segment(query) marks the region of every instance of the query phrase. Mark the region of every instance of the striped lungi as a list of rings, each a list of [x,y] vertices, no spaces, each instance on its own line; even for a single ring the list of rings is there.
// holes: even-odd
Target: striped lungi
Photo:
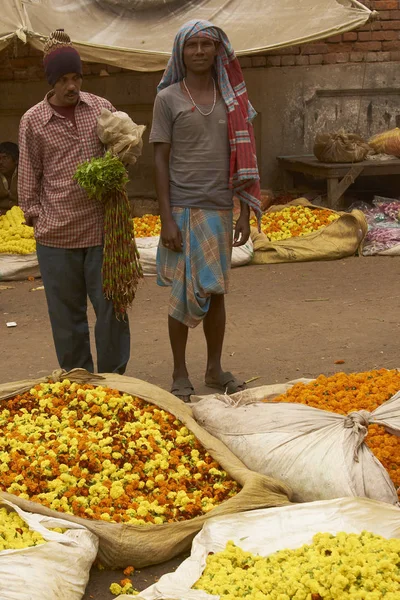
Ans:
[[[231,210],[207,210],[196,208],[189,208],[173,207],[172,211],[173,217],[182,233],[183,245],[183,252],[176,252],[165,248],[160,240],[157,255],[157,283],[161,286],[172,286],[169,308],[169,315],[179,321],[190,327],[196,327],[208,312],[211,295],[227,293],[228,289],[231,260],[233,228],[233,214]]]

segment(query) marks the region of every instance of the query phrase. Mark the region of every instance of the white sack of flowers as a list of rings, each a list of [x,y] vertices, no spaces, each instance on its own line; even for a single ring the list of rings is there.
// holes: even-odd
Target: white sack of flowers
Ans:
[[[98,545],[98,538],[84,527],[61,519],[51,518],[26,512],[6,500],[0,500],[0,600],[82,600],[89,577],[89,572],[97,553]]]
[[[361,410],[344,415],[292,402],[273,402],[277,396],[284,393],[297,382],[308,383],[313,380],[303,379],[280,385],[262,386],[232,395],[215,395],[205,396],[193,405],[193,414],[198,424],[224,443],[245,465],[258,472],[278,479],[291,486],[294,502],[305,502],[349,496],[365,497],[393,504],[398,504],[398,495],[390,475],[365,442],[370,424],[380,425],[396,435],[400,436],[400,392],[371,412]]]
[[[231,541],[240,548],[255,555],[266,556],[281,550],[299,548],[304,544],[311,544],[315,534],[322,533],[336,535],[341,532],[360,534],[365,530],[385,538],[400,538],[400,510],[390,505],[366,499],[354,498],[344,498],[335,500],[314,502],[269,509],[263,509],[210,519],[204,526],[201,532],[194,538],[190,557],[179,566],[176,571],[162,576],[159,581],[136,596],[136,600],[159,600],[164,599],[185,600],[218,600],[220,596],[208,594],[193,587],[204,572],[208,554],[224,551],[227,543]],[[258,572],[261,581],[255,582],[256,590],[248,596],[255,599],[270,574]],[[225,581],[223,575],[217,572],[215,578],[223,585],[230,582]],[[115,600],[132,600],[133,596],[121,595]]]

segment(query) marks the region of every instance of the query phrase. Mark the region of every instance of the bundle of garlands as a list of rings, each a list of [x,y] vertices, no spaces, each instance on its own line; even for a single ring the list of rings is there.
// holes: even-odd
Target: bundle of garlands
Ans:
[[[103,290],[105,297],[112,300],[116,315],[123,318],[134,299],[138,283],[143,274],[132,228],[129,202],[125,189],[128,178],[125,167],[118,157],[114,156],[111,152],[107,152],[102,158],[95,158],[78,165],[74,178],[90,197],[102,202],[105,210],[104,229],[104,249],[102,271]]]

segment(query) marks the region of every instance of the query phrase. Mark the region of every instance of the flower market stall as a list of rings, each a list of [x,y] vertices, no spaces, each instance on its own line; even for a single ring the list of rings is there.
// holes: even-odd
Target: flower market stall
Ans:
[[[137,567],[163,562],[189,548],[193,537],[209,517],[263,507],[288,504],[289,488],[277,481],[251,471],[219,441],[204,430],[194,421],[190,408],[169,393],[155,386],[133,378],[115,375],[97,376],[77,368],[68,374],[54,373],[51,377],[33,381],[17,382],[0,386],[0,452],[2,457],[0,485],[3,497],[24,509],[52,517],[59,517],[84,526],[100,538],[99,559],[103,565],[111,568],[130,565]]]

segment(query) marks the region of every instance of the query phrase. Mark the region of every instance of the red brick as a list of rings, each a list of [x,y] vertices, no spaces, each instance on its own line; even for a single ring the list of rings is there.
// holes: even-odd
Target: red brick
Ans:
[[[353,46],[353,51],[359,51],[363,52],[374,51],[380,51],[382,48],[382,42],[376,41],[371,41],[369,42],[355,42]],[[395,43],[393,42],[383,42],[386,43]]]
[[[300,54],[300,47],[298,46],[291,46],[283,48],[278,48],[275,50],[270,50],[267,55],[276,56],[290,55],[297,54],[295,55]]]
[[[365,60],[368,62],[384,62],[388,60],[390,60],[390,52],[368,52],[365,56]]]
[[[266,62],[267,66],[273,67],[277,67],[281,66],[281,57],[279,56],[266,56]]]
[[[390,41],[398,39],[398,32],[396,31],[375,31],[377,32],[372,32],[372,40],[379,41]]]
[[[308,44],[303,47],[302,53],[311,55],[314,54],[325,54],[329,52],[330,50],[329,46],[325,43],[316,43],[314,44]]]
[[[281,65],[284,66],[294,66],[296,61],[296,55],[290,56],[289,55],[287,56],[282,57],[281,61]]]
[[[342,37],[339,33],[339,35],[335,35],[328,38],[325,41],[329,43],[338,43],[342,41]]]
[[[2,81],[8,80],[12,80],[14,75],[13,70],[9,67],[4,67],[0,68],[0,80],[4,80]]]
[[[93,74],[98,75],[103,68],[104,68],[102,64],[96,63],[92,63],[90,64],[90,68],[91,74]]]
[[[399,39],[395,41],[386,41],[382,42],[382,47],[383,51],[391,51],[400,50],[400,41]]]
[[[14,53],[13,51],[14,57],[22,58],[30,55],[30,47],[28,44],[24,44],[20,42],[20,44],[19,42],[15,48],[14,46]],[[11,55],[11,50],[10,53]]]
[[[324,56],[325,55],[319,54],[315,55],[310,55],[309,58],[310,65],[319,65],[323,64]]]
[[[302,55],[297,55],[299,56],[295,56],[295,64],[299,66],[302,66],[309,65],[311,57]]]
[[[374,9],[378,11],[381,10],[385,11],[386,10],[394,10],[398,9],[399,5],[397,0],[375,0],[371,2],[371,9]]]
[[[14,70],[14,79],[17,80],[27,80],[29,79],[28,70],[24,69],[20,69],[18,70]]]
[[[386,11],[380,10],[379,13],[379,19],[381,22],[393,19],[393,14],[392,16],[393,11]]]
[[[361,41],[370,41],[372,38],[372,32],[370,31],[366,32],[359,32],[358,35],[358,40]]]
[[[351,54],[350,52],[350,57],[349,57],[351,62],[363,62],[365,58],[365,53],[361,52],[352,52]]]
[[[252,67],[265,67],[266,65],[266,57],[264,56],[255,56],[251,58],[252,62]]]
[[[244,57],[239,57],[239,61],[242,68],[250,68],[252,65],[251,57],[249,56],[242,56]]]
[[[389,20],[391,21],[386,21],[382,23],[382,29],[385,30],[400,30],[400,20]]]
[[[362,31],[369,32],[379,30],[383,29],[382,28],[382,24],[380,20],[376,21],[369,22],[357,28],[357,31]],[[389,13],[390,15],[390,10]]]
[[[341,53],[336,53],[336,62],[339,63],[344,63],[349,62],[349,53],[345,52],[339,52]]]
[[[390,54],[390,60],[393,61],[400,61],[400,50],[398,51],[391,51]]]
[[[40,63],[39,63],[35,57],[25,57],[23,58],[11,58],[10,60],[10,64],[16,69],[24,69],[33,66],[39,66]]]
[[[400,18],[400,7],[399,5],[399,10],[389,11],[389,15],[390,15],[389,19],[392,20],[399,20]],[[380,13],[379,13],[380,15],[382,14]],[[380,18],[382,18],[381,16]]]
[[[356,41],[358,36],[357,37],[357,32],[353,31],[355,32],[348,32],[343,34],[343,41]]]
[[[29,45],[29,56],[37,56],[37,57],[42,59],[43,57],[43,53],[41,50],[37,49],[32,46]]]
[[[323,64],[336,64],[336,53],[330,53],[328,54],[323,56]]]
[[[122,72],[122,68],[117,66],[112,65],[109,65],[105,66],[106,71],[110,73],[111,74],[119,73]],[[261,57],[264,58],[265,61],[265,57]]]

